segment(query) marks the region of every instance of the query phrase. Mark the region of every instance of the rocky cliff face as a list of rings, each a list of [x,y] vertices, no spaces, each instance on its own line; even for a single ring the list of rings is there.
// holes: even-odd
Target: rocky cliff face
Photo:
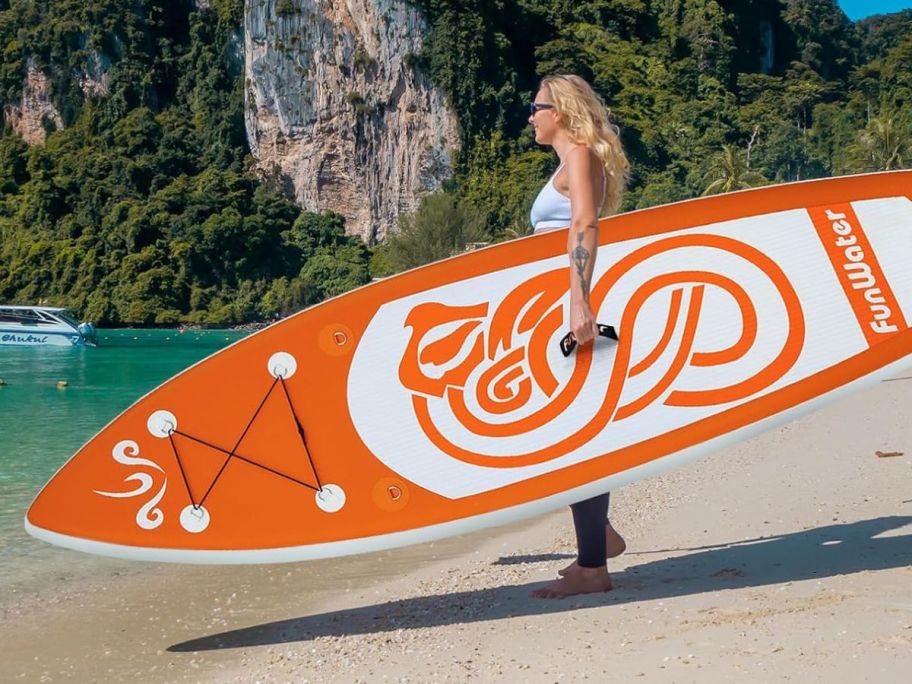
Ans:
[[[419,13],[403,0],[245,0],[246,122],[249,142],[262,173],[282,180],[304,208],[315,211],[333,210],[347,217],[348,231],[368,240],[378,240],[394,228],[399,213],[413,210],[422,193],[438,188],[450,171],[450,156],[458,141],[457,123],[442,94],[407,65],[409,55],[418,53],[425,26]]]
[[[26,74],[22,84],[21,94],[18,102],[8,104],[3,107],[3,117],[0,121],[8,123],[13,132],[29,144],[41,145],[45,143],[48,133],[64,128],[64,121],[51,96],[52,89],[49,77],[36,66],[34,59],[30,58],[26,65]],[[108,57],[96,51],[88,53],[85,70],[75,74],[84,96],[103,97],[108,93],[109,77],[111,62]],[[85,36],[79,36],[80,46],[85,47]]]
[[[13,131],[29,144],[44,144],[48,132],[63,128],[63,120],[50,98],[49,79],[30,60],[27,65],[27,70],[19,103],[5,106],[3,119],[8,123]]]

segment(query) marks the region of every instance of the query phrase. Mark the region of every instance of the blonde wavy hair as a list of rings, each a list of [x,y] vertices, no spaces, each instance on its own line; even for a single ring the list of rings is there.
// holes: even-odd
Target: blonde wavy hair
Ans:
[[[629,162],[623,150],[619,136],[619,130],[610,120],[610,112],[601,98],[583,78],[575,75],[555,75],[544,78],[540,86],[549,90],[556,114],[560,114],[562,123],[573,141],[592,148],[603,164],[608,177],[607,188],[601,210],[603,214],[615,214],[620,207],[629,176]]]

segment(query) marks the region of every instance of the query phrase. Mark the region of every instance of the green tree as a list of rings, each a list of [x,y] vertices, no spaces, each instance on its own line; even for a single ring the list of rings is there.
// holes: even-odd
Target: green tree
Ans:
[[[468,243],[484,237],[483,220],[455,196],[444,191],[425,196],[414,213],[400,216],[399,231],[389,238],[389,260],[398,272],[452,256],[462,251]]]
[[[644,184],[634,195],[631,199],[637,209],[680,201],[689,197],[682,184],[677,178],[673,171],[667,171],[650,175]]]
[[[679,32],[679,36],[689,45],[691,53],[696,60],[697,69],[702,74],[712,76],[724,84],[729,81],[732,55],[735,49],[732,33],[731,16],[725,12],[721,4],[713,0],[688,0],[684,3]]]
[[[721,152],[715,159],[705,178],[709,183],[703,193],[704,196],[713,194],[724,193],[755,187],[765,184],[769,181],[760,173],[750,169],[737,148],[730,145],[724,145]]]
[[[858,132],[856,142],[850,149],[849,168],[858,171],[887,171],[905,168],[912,162],[912,121],[908,115],[892,112],[886,112],[871,120],[865,128]]]
[[[813,110],[814,126],[807,132],[812,162],[819,167],[820,175],[840,175],[846,172],[849,150],[855,139],[856,134],[853,114],[840,103],[820,103]]]
[[[303,288],[304,298],[303,304],[310,305],[329,297],[337,296],[354,288],[369,282],[371,278],[368,267],[368,249],[361,241],[354,241],[334,250],[320,249],[310,258],[300,272],[299,277]]]
[[[541,149],[527,149],[525,144],[506,141],[501,133],[497,132],[487,139],[476,139],[468,166],[470,172],[458,178],[459,194],[464,204],[478,217],[479,229],[472,239],[494,240],[509,235],[523,235],[530,226],[530,215],[531,205],[537,193],[556,165],[554,155]]]
[[[843,79],[848,71],[859,60],[860,42],[859,35],[836,2],[816,0],[785,0],[786,6],[782,15],[784,28],[788,29],[795,44],[797,60],[808,66],[825,79]]]

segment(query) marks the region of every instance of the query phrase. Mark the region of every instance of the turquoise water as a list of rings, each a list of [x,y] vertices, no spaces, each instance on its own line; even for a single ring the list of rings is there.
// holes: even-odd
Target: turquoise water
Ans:
[[[51,348],[0,346],[0,377],[7,385],[0,387],[0,589],[29,585],[29,580],[40,581],[44,574],[90,573],[106,561],[73,552],[55,549],[26,535],[22,525],[25,511],[38,490],[79,447],[129,405],[176,373],[247,334],[239,331],[159,330],[101,330],[97,348]],[[56,386],[61,379],[69,384],[63,390]]]

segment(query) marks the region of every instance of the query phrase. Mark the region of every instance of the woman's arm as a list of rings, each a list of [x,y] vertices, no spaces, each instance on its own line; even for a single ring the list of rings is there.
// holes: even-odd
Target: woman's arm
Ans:
[[[598,206],[601,199],[603,181],[601,167],[597,158],[588,148],[581,146],[569,151],[566,165],[568,177],[571,206],[571,223],[568,233],[568,252],[570,260],[570,328],[579,345],[584,345],[593,340],[598,333],[597,325],[589,303],[589,297],[598,245]]]

